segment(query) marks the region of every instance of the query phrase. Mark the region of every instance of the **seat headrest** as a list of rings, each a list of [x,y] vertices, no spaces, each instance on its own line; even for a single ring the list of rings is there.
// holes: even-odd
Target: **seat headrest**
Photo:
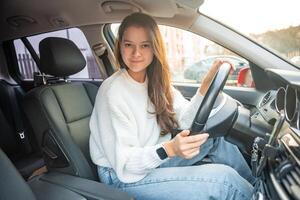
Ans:
[[[49,37],[44,39],[39,43],[40,61],[40,71],[47,74],[58,77],[64,77],[72,75],[80,71],[85,67],[86,63],[85,59],[78,47],[70,40],[62,38],[54,37]]]

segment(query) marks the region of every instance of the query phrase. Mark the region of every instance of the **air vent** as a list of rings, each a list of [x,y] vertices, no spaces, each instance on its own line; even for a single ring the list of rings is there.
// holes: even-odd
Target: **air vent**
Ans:
[[[268,91],[264,96],[261,101],[260,106],[261,107],[265,105],[270,99],[271,95],[271,91]]]
[[[281,182],[284,188],[289,195],[295,199],[300,199],[299,195],[300,193],[300,171],[299,167],[295,166],[293,168],[292,166],[288,173],[286,173],[286,175],[282,177]]]
[[[299,196],[300,192],[300,169],[296,162],[292,161],[291,158],[286,155],[287,152],[282,152],[278,158],[277,156],[277,161],[279,162],[275,168],[276,179],[278,180],[282,188],[288,196],[292,199],[300,200]]]

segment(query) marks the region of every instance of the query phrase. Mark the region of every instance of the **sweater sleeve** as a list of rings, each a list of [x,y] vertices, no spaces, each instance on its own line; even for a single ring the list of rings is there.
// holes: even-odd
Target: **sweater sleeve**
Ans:
[[[160,144],[142,147],[139,143],[138,138],[137,127],[130,113],[131,112],[124,101],[117,98],[109,98],[109,97],[103,101],[107,102],[104,109],[98,110],[99,115],[96,123],[101,124],[101,130],[97,130],[100,134],[101,145],[106,156],[110,164],[115,171],[119,179],[123,182],[127,183],[139,181],[143,178],[153,169],[159,166],[164,160],[160,159],[155,150],[163,145]],[[103,131],[106,130],[107,134]]]
[[[196,94],[192,97],[190,101],[189,101],[183,97],[183,95],[177,89],[173,88],[174,106],[173,106],[181,129],[188,129],[190,128],[197,111],[203,99],[203,97],[197,90]]]
[[[192,97],[190,101],[184,98],[180,91],[176,90],[178,89],[173,88],[174,102],[174,110],[177,116],[178,121],[181,129],[190,129],[191,126],[200,105],[203,99],[203,95],[200,94],[199,89],[197,90],[196,94]],[[220,109],[218,107],[222,106],[221,103],[224,98],[223,93],[219,94],[213,107],[212,113],[216,112]]]

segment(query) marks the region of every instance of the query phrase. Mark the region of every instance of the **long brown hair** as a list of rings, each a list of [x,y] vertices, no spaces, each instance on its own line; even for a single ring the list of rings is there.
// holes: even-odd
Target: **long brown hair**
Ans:
[[[136,26],[144,28],[149,34],[154,55],[152,63],[147,67],[148,87],[148,95],[155,108],[155,112],[151,114],[156,114],[156,118],[159,125],[162,131],[161,134],[165,134],[172,131],[172,129],[178,127],[178,123],[173,110],[173,96],[171,86],[171,80],[169,66],[167,62],[165,49],[163,40],[157,24],[153,18],[148,15],[141,13],[133,13],[125,18],[122,22],[119,28],[118,32],[118,36],[116,40],[115,53],[117,67],[126,68],[126,66],[122,58],[120,49],[123,35],[127,28],[131,26]]]

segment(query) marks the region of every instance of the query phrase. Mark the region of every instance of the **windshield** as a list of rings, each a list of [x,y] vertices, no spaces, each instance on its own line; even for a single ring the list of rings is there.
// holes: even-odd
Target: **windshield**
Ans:
[[[217,20],[240,32],[270,49],[274,52],[292,63],[299,68],[300,66],[300,16],[299,12],[300,4],[300,0],[287,0],[283,1],[265,0],[251,0],[246,1],[234,0],[228,0],[224,1],[218,0],[206,0],[199,9],[200,12]]]

